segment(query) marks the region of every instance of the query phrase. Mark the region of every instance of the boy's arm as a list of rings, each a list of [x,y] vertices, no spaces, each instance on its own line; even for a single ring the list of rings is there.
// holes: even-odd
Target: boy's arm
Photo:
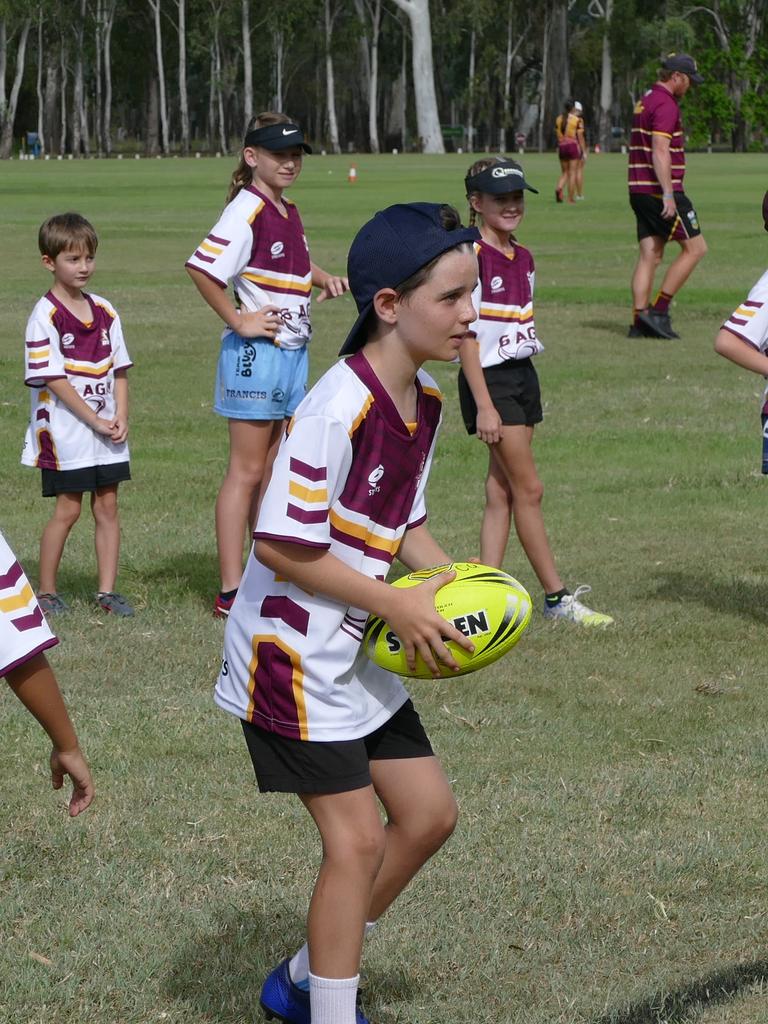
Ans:
[[[126,440],[128,432],[128,423],[129,407],[127,371],[125,369],[115,370],[115,399],[116,411],[111,439],[114,443],[120,443]]]
[[[99,417],[95,410],[88,405],[66,379],[61,378],[47,381],[45,386],[50,391],[60,400],[81,420],[97,433],[107,436],[111,435],[113,428],[113,421]]]
[[[247,338],[262,337],[274,338],[278,333],[281,323],[278,306],[266,305],[256,312],[240,311],[234,305],[227,288],[195,268],[187,266],[186,270],[203,298],[213,310],[235,333]]]
[[[70,816],[75,816],[88,807],[93,799],[94,789],[89,768],[80,750],[76,733],[70,719],[54,675],[45,656],[42,652],[6,674],[6,680],[19,699],[46,731],[53,745],[50,761],[53,789],[62,788],[64,774],[71,775],[73,790],[69,805]]]
[[[714,347],[716,352],[738,365],[768,378],[768,357],[750,344],[742,340],[723,327],[716,337]]]
[[[317,297],[317,302],[322,302],[328,299],[341,296],[345,292],[349,290],[349,283],[347,277],[332,275],[321,268],[310,260],[310,266],[312,274],[312,284],[322,290]]]
[[[434,656],[451,669],[458,670],[458,665],[442,638],[454,640],[470,652],[474,649],[470,641],[436,612],[434,600],[437,589],[454,578],[455,573],[445,573],[413,588],[405,589],[393,588],[382,581],[370,578],[352,568],[325,549],[261,538],[255,541],[254,550],[259,561],[278,575],[311,592],[319,592],[342,604],[357,607],[379,616],[388,623],[402,641],[409,667],[414,668],[418,651],[436,678],[440,674]]]
[[[422,524],[406,531],[397,553],[398,560],[410,571],[414,571],[452,563],[452,559],[448,556],[431,534],[426,525]]]
[[[477,406],[477,437],[488,444],[497,443],[501,438],[501,418],[494,406],[488,390],[480,360],[478,342],[472,337],[466,337],[462,343],[459,352],[462,369]]]

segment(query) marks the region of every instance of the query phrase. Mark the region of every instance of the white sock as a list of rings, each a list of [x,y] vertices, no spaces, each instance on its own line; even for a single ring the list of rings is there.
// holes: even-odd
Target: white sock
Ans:
[[[289,965],[289,973],[292,981],[299,987],[304,989],[308,989],[309,969],[309,955],[307,942],[305,943],[290,960]],[[376,926],[377,922],[366,922],[364,935],[366,939]]]
[[[356,998],[359,979],[359,975],[348,979],[329,979],[316,976],[309,972],[310,990],[310,1007],[312,1024],[356,1024]]]

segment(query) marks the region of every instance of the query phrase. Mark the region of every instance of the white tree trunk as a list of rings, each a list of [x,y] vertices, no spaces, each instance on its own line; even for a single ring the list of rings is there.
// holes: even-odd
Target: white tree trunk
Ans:
[[[331,0],[324,0],[325,55],[325,67],[327,112],[329,139],[332,152],[338,154],[340,150],[335,98],[335,90],[334,71],[332,53],[332,43],[333,27],[337,11],[331,9]]]
[[[161,146],[163,154],[166,155],[170,152],[167,104],[162,45],[161,10],[161,0],[147,0],[154,16],[155,38],[155,46],[159,92],[159,112],[161,131]]]
[[[67,119],[67,74],[66,47],[62,35],[60,53],[61,87],[60,110],[60,145],[59,150],[62,155],[66,153],[67,133],[68,128]]]
[[[538,152],[544,152],[544,123],[548,78],[548,63],[551,26],[551,11],[547,9],[544,16],[544,21],[542,51],[542,67],[539,94],[538,127]]]
[[[511,96],[511,77],[513,56],[512,41],[512,4],[508,6],[507,37],[504,70],[504,85],[502,98],[503,110],[499,135],[499,152],[503,154],[506,150],[506,135],[509,124],[509,108]]]
[[[613,9],[613,0],[605,0],[605,19],[602,52],[600,103],[598,130],[598,137],[602,150],[610,151],[611,141],[611,130],[613,95],[612,91],[613,81],[612,55],[610,37],[610,32]]]
[[[111,35],[117,0],[112,0],[105,5],[104,12],[103,51],[104,83],[104,97],[102,130],[103,134],[102,144],[105,154],[110,155],[112,150],[111,131],[112,79],[111,70]]]
[[[0,129],[1,129],[5,119],[6,106],[7,102],[6,85],[7,54],[7,25],[5,17],[0,17]]]
[[[217,104],[220,152],[227,154],[228,150],[224,112],[223,99],[221,53],[220,36],[218,30],[218,22],[215,43],[215,67]]]
[[[250,0],[242,0],[242,34],[244,77],[244,129],[245,131],[253,115],[253,75],[250,18]]]
[[[24,22],[20,34],[16,54],[16,71],[9,99],[7,104],[6,113],[0,137],[0,159],[8,159],[11,154],[13,138],[14,125],[19,93],[24,72],[25,60],[25,54],[28,36],[31,25],[31,19],[27,18]]]
[[[83,57],[85,0],[81,0],[81,10],[79,19],[76,19],[73,29],[75,38],[75,62],[73,88],[72,127],[72,152],[75,158],[79,158],[81,154],[82,130],[83,82]]]
[[[186,28],[186,0],[176,0],[178,11],[178,34],[179,42],[178,46],[179,60],[178,75],[181,141],[182,152],[186,155],[190,153],[190,125],[187,83]]]
[[[378,133],[378,86],[379,44],[382,0],[354,0],[360,22],[365,27],[361,35],[361,49],[366,81],[368,104],[368,126],[369,146],[371,153],[378,153],[380,149]],[[371,26],[371,35],[369,44],[366,17],[366,9]]]
[[[43,74],[43,20],[42,7],[38,12],[37,57],[36,91],[38,107],[37,128],[41,154],[45,152],[46,148],[45,141],[44,114],[45,106],[44,101],[42,80]]]
[[[428,153],[445,153],[438,112],[434,77],[429,0],[394,0],[395,4],[408,15],[411,27],[412,45],[412,63],[415,101],[417,118],[417,129],[422,151]]]
[[[97,151],[100,155],[103,150],[103,101],[102,78],[103,42],[103,25],[104,11],[103,0],[96,0],[95,37],[95,67],[96,89],[95,130],[94,132]]]

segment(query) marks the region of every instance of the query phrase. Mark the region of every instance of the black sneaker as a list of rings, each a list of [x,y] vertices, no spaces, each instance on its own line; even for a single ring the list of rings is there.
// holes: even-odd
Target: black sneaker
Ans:
[[[656,311],[650,309],[646,311],[637,313],[637,322],[646,332],[647,336],[672,340],[680,337],[672,329],[669,314],[662,314]]]
[[[627,334],[627,338],[632,338],[647,337],[647,335],[643,329],[639,326],[634,323],[629,326]]]

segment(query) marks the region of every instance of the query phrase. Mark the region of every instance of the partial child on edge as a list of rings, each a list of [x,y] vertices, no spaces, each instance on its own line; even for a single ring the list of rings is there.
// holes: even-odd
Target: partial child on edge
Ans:
[[[766,270],[752,288],[748,296],[727,319],[722,326],[715,340],[715,351],[736,364],[768,379],[768,270]],[[763,473],[768,472],[768,384],[764,390],[761,416],[763,431]],[[762,201],[762,215],[764,227],[768,232],[768,190]]]
[[[93,799],[94,789],[89,769],[80,749],[76,733],[70,719],[55,677],[44,652],[59,642],[51,632],[24,572],[0,531],[0,673],[24,705],[42,726],[52,742],[50,761],[52,787],[58,790],[63,786],[64,774],[71,777],[73,788],[69,803],[69,813],[73,818],[87,808]]]
[[[265,112],[253,117],[246,132],[240,163],[234,173],[222,216],[185,265],[202,297],[227,325],[221,337],[213,410],[228,420],[230,449],[228,467],[216,501],[216,532],[220,569],[220,590],[214,601],[214,615],[224,618],[229,613],[243,573],[243,545],[253,529],[261,484],[287,422],[306,393],[308,366],[307,346],[311,337],[310,307],[312,286],[322,289],[317,301],[340,296],[349,287],[346,278],[333,276],[311,262],[298,208],[283,194],[300,174],[304,154],[312,152],[300,128],[282,113]],[[231,297],[226,287],[231,280],[235,292]]]
[[[260,790],[296,793],[317,826],[324,853],[309,908],[306,945],[270,973],[260,993],[265,1014],[292,1024],[366,1024],[356,1001],[363,938],[413,877],[452,833],[458,812],[451,788],[400,678],[370,662],[360,646],[368,613],[382,616],[402,640],[411,666],[418,651],[437,675],[437,661],[458,668],[443,640],[449,639],[472,651],[472,643],[435,611],[435,591],[455,577],[449,571],[411,589],[397,589],[383,582],[395,555],[411,571],[452,561],[426,527],[425,490],[441,416],[441,393],[421,366],[426,360],[453,361],[475,315],[471,300],[478,267],[472,248],[478,231],[462,227],[456,210],[434,203],[396,204],[377,214],[357,233],[348,257],[349,278],[359,315],[339,354],[350,357],[335,364],[313,387],[298,408],[280,447],[260,507],[253,548],[225,630],[224,658],[214,697],[221,708],[240,718]]]
[[[132,606],[114,589],[119,565],[120,530],[117,500],[118,484],[130,479],[128,435],[128,386],[126,370],[132,365],[125,346],[120,319],[106,299],[84,291],[94,271],[98,240],[92,225],[76,212],[51,217],[40,227],[39,244],[43,266],[54,276],[51,288],[36,304],[27,324],[25,350],[25,383],[31,388],[31,416],[21,459],[22,464],[42,469],[42,496],[55,498],[55,509],[41,537],[38,598],[46,614],[58,614],[68,609],[57,589],[57,574],[66,541],[80,514],[83,494],[88,493],[94,519],[98,582],[95,600],[102,610],[121,616],[133,615]]]
[[[481,528],[481,563],[501,568],[513,519],[520,543],[544,590],[544,617],[577,622],[587,626],[607,626],[614,620],[589,608],[578,599],[591,588],[580,585],[573,594],[566,588],[558,572],[545,528],[542,510],[543,487],[537,472],[532,449],[534,426],[543,419],[538,376],[531,358],[544,349],[536,334],[533,311],[534,264],[531,252],[519,244],[514,235],[524,215],[524,190],[539,193],[526,182],[522,168],[516,161],[489,157],[473,163],[465,180],[471,225],[479,218],[481,239],[476,246],[480,276],[473,300],[479,314],[460,350],[459,396],[465,428],[488,445],[489,462],[485,486],[486,499]]]

